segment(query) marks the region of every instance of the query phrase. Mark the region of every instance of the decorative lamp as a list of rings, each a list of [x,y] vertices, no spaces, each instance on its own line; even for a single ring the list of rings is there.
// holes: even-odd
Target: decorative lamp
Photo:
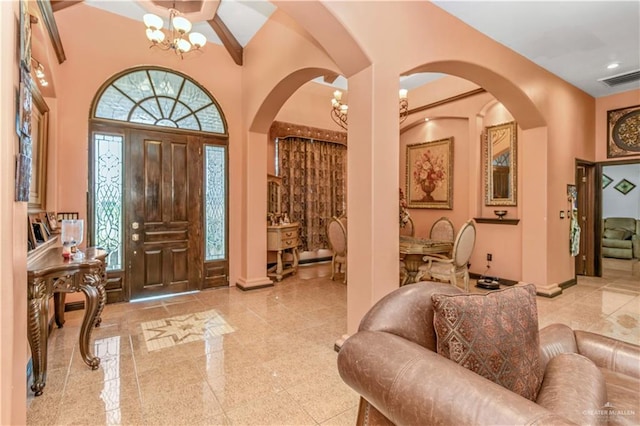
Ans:
[[[332,107],[331,114],[332,119],[341,127],[345,130],[347,130],[348,118],[347,120],[348,106],[342,103],[342,93],[339,89],[333,92],[333,97],[331,100]],[[408,91],[405,89],[399,89],[399,122],[401,123],[405,121],[408,116]]]
[[[167,34],[162,30],[164,24],[162,18],[156,15],[148,13],[143,16],[143,20],[146,27],[146,36],[152,43],[150,47],[157,47],[163,50],[170,50],[182,58],[185,53],[200,50],[206,43],[206,37],[200,33],[194,32],[190,32],[192,28],[191,22],[180,14],[175,8],[169,8],[169,20]]]
[[[76,219],[72,220],[62,220],[61,227],[61,239],[63,246],[63,256],[70,257],[77,252],[77,246],[81,244],[83,240],[84,230],[84,220],[80,219]]]

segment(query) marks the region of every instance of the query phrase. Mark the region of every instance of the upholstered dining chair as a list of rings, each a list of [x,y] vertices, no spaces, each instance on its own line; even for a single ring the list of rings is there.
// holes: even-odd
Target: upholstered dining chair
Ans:
[[[415,228],[414,223],[411,217],[408,217],[404,227],[400,227],[400,234],[401,236],[405,236],[414,237],[415,235]]]
[[[427,255],[422,258],[425,264],[419,267],[418,275],[420,280],[433,279],[449,282],[456,287],[458,287],[458,277],[463,278],[465,292],[469,292],[469,278],[468,263],[474,248],[476,236],[476,230],[473,220],[469,220],[462,226],[457,235],[454,243],[451,257],[432,255]]]
[[[429,239],[443,241],[449,241],[453,242],[455,234],[454,226],[450,219],[446,217],[440,217],[431,227],[429,233]]]
[[[328,221],[326,228],[327,237],[332,254],[331,273],[331,279],[334,280],[336,269],[344,274],[343,282],[346,283],[347,275],[347,219],[345,216],[338,218],[334,216]],[[344,264],[344,271],[342,267]]]

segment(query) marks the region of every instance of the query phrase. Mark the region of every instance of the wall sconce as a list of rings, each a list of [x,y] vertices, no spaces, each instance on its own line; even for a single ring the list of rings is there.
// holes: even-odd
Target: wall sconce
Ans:
[[[46,81],[45,69],[42,63],[33,58],[31,58],[32,63],[33,61],[34,67],[34,71],[35,75],[39,82],[41,86],[45,87],[49,84],[47,80]]]

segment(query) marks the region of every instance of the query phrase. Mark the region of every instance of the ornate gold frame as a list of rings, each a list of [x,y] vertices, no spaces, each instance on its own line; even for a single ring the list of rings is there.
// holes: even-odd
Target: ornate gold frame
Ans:
[[[451,137],[443,139],[417,144],[407,145],[406,150],[406,184],[407,204],[409,208],[453,209],[453,171],[454,151],[453,146],[454,138]],[[420,182],[415,179],[415,175],[421,162],[420,158],[424,155],[433,155],[442,166],[438,167],[444,174],[442,181],[436,184],[434,190],[427,193]]]
[[[509,122],[487,127],[482,135],[483,149],[483,164],[485,195],[485,205],[490,206],[517,206],[517,200],[517,126],[516,122]],[[509,146],[509,168],[508,195],[505,197],[497,197],[494,195],[496,190],[494,179],[492,159],[493,146],[501,141],[508,140]]]
[[[640,155],[640,147],[638,129],[640,126],[640,105],[633,106],[607,111],[607,158],[623,157]]]

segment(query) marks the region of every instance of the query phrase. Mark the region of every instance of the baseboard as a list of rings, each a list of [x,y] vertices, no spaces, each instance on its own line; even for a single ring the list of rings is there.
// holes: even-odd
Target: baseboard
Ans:
[[[315,258],[309,259],[299,260],[298,265],[305,265],[324,262],[331,261],[332,257],[321,257],[319,258]],[[276,263],[275,262],[271,262],[267,264],[267,268],[275,267]]]
[[[577,280],[574,276],[574,278],[558,284],[559,287],[563,290],[564,290],[577,284]]]
[[[499,277],[499,283],[500,285],[509,286],[513,286],[519,282],[517,281],[511,280],[504,278]],[[470,273],[470,278],[476,279],[477,280],[483,275],[475,273]]]
[[[65,307],[64,311],[67,312],[78,310],[83,310],[85,307],[85,302],[83,301],[77,301],[73,302],[65,303]]]

